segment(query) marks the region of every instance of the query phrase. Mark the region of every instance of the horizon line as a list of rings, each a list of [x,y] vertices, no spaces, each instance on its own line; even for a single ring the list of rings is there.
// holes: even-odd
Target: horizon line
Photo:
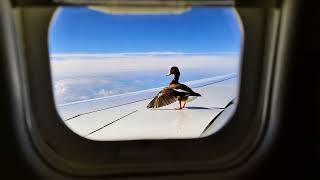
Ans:
[[[90,53],[86,52],[80,53],[82,52],[66,53],[54,53],[50,54],[49,52],[49,57],[51,58],[55,58],[74,57],[83,56],[100,57],[104,57],[108,56],[110,57],[114,56],[114,57],[118,56],[119,57],[123,56],[146,55],[209,55],[207,54],[215,55],[219,55],[223,54],[230,55],[236,55],[241,53],[239,52],[234,51],[230,51],[210,52],[197,52],[193,53],[181,52],[169,52],[171,51],[163,52],[155,52],[151,51],[149,52],[139,52],[113,53]]]

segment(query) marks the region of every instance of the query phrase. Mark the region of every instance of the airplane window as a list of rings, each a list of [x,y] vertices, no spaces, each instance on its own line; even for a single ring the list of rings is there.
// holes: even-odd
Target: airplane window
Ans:
[[[74,7],[69,7],[58,8],[51,21],[48,40],[49,45],[53,92],[57,110],[63,122],[73,131],[81,136],[92,140],[105,141],[147,139],[163,139],[196,138],[215,132],[224,125],[232,114],[238,94],[240,57],[241,53],[242,37],[241,23],[238,18],[237,12],[232,8],[222,7],[209,7],[150,9],[116,8],[98,6]]]

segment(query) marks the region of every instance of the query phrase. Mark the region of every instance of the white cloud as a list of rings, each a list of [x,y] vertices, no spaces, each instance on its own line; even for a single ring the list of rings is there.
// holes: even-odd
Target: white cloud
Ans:
[[[161,76],[167,73],[171,66],[178,66],[182,72],[183,76],[182,79],[186,78],[190,80],[195,80],[200,77],[199,74],[206,77],[226,73],[234,72],[238,70],[239,60],[239,56],[234,54],[222,54],[218,55],[198,54],[194,54],[190,55],[167,52],[162,54],[150,52],[149,55],[144,54],[124,55],[119,55],[116,57],[106,56],[102,54],[90,55],[75,54],[69,55],[68,54],[55,56],[56,60],[51,60],[51,66],[55,98],[56,103],[60,104],[108,96],[141,90],[147,87],[158,87],[166,85],[169,77]]]
[[[120,90],[110,90],[102,89],[98,91],[95,95],[95,97],[99,98],[100,97],[105,97],[117,94],[121,93],[118,91]]]
[[[155,56],[137,55],[129,56],[125,55],[117,57],[107,57],[97,54],[95,55],[59,55],[64,57],[60,60],[51,60],[51,65],[52,73],[54,78],[64,78],[80,76],[81,77],[124,73],[133,72],[147,72],[160,71],[167,72],[171,66],[178,66],[181,70],[196,69],[213,69],[238,68],[239,56],[234,54],[224,55],[194,55],[181,55],[173,54],[164,56],[160,55]],[[94,56],[95,58],[90,58],[90,56]]]
[[[89,78],[83,77],[85,78],[64,79],[60,80],[54,80],[53,82],[55,99],[57,104],[61,104],[62,103],[75,101],[88,99],[96,97],[102,97],[101,94],[103,92],[98,92],[100,87],[102,87],[106,86],[112,82],[101,77],[97,78]]]

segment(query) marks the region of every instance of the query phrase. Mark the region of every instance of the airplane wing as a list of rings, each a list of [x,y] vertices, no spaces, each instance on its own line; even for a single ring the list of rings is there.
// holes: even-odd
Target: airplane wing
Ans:
[[[202,136],[204,131],[211,128],[210,132],[218,129],[212,129],[211,125],[213,121],[219,117],[226,108],[236,99],[237,93],[237,74],[229,74],[220,76],[193,81],[184,83],[193,88],[195,92],[199,93],[203,96],[187,104],[186,108],[182,110],[176,110],[178,103],[174,103],[167,106],[156,109],[147,109],[146,106],[162,87],[158,88],[141,91],[119,95],[96,99],[66,104],[57,106],[57,110],[68,127],[76,133],[89,139],[101,141],[150,139],[196,138]],[[221,127],[226,120],[218,120],[217,128]]]

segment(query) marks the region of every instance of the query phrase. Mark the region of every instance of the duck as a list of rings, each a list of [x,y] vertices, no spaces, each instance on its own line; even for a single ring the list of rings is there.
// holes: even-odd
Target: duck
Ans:
[[[191,88],[186,85],[179,82],[180,74],[179,68],[176,66],[174,66],[170,68],[170,72],[166,75],[169,76],[174,75],[174,76],[173,80],[169,83],[168,87],[164,87],[151,101],[147,106],[147,108],[157,108],[162,107],[168,105],[177,101],[179,101],[179,108],[180,110],[184,108],[185,108],[187,102],[189,102],[195,100],[196,98],[202,96],[198,93],[194,92]]]

